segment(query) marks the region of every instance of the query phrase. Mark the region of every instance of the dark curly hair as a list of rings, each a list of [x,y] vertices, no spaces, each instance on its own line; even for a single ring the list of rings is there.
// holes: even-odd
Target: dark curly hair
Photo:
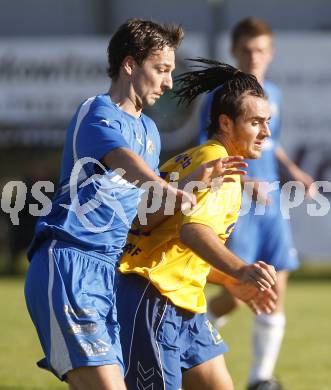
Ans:
[[[167,46],[176,50],[182,41],[184,34],[182,27],[177,25],[165,24],[158,23],[148,20],[138,19],[134,18],[129,20],[120,26],[111,39],[108,46],[108,68],[107,72],[110,78],[114,80],[118,78],[121,65],[126,56],[132,56],[139,65],[154,51],[161,50]]]
[[[209,138],[220,129],[218,119],[221,114],[225,114],[235,121],[241,113],[241,104],[244,96],[249,95],[267,99],[262,87],[257,80],[255,76],[245,73],[230,65],[216,61],[202,58],[197,58],[188,60],[205,65],[193,65],[197,70],[186,72],[176,77],[175,80],[176,87],[173,93],[179,100],[179,104],[189,104],[201,93],[214,91],[210,111],[210,123],[207,129]]]

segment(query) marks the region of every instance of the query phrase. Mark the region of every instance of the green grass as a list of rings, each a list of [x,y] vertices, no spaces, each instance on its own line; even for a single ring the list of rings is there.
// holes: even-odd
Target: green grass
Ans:
[[[67,385],[63,384],[51,374],[38,368],[35,364],[43,355],[36,333],[27,311],[25,304],[23,288],[24,282],[22,278],[0,278],[0,308],[1,312],[0,331],[0,390],[22,390],[67,389]]]
[[[286,306],[287,320],[286,331],[278,363],[274,375],[281,380],[287,390],[331,390],[331,306],[330,302],[331,294],[331,283],[299,281],[290,281],[287,296]],[[244,308],[235,313],[227,324],[221,329],[221,333],[231,350],[225,356],[229,370],[234,380],[236,389],[244,389],[249,368],[252,317],[248,309]],[[214,287],[208,291],[211,295],[215,292]]]
[[[287,303],[287,330],[279,361],[275,373],[282,381],[288,390],[331,390],[331,284],[320,281],[290,281]],[[34,329],[27,314],[23,294],[23,280],[12,278],[0,278],[0,308],[1,312],[0,331],[0,390],[36,389],[40,390],[53,389],[63,389],[67,387],[50,374],[36,367],[35,362],[42,357],[42,352]],[[243,390],[248,372],[250,355],[249,351],[251,316],[248,310],[244,309],[234,314],[231,320],[222,330],[222,334],[231,349],[226,355],[228,367],[234,379],[237,390]],[[207,293],[213,294],[216,289],[210,288]]]

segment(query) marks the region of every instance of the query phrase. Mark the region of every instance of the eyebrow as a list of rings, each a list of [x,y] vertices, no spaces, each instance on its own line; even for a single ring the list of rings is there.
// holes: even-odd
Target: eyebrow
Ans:
[[[257,116],[252,116],[248,118],[247,119],[247,120],[251,120],[253,119],[261,121],[268,120],[272,119],[271,118],[271,116],[270,116],[266,118],[267,117]]]
[[[169,62],[161,62],[156,65],[158,66],[164,66],[169,68],[173,68],[171,67],[174,65]],[[174,68],[175,70],[175,67]]]

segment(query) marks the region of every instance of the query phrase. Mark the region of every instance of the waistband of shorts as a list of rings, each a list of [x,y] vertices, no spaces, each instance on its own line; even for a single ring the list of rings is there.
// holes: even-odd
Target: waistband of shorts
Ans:
[[[49,240],[44,241],[40,247],[41,248],[49,248],[53,243],[53,249],[57,250],[58,249],[67,249],[75,251],[94,258],[98,260],[104,261],[111,265],[116,266],[118,266],[119,260],[113,258],[108,255],[98,252],[86,249],[86,248],[63,241],[54,239],[53,240],[49,239]]]

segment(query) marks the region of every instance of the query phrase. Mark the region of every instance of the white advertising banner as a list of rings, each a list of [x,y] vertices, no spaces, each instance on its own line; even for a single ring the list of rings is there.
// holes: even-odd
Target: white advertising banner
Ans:
[[[43,37],[45,38],[0,39],[0,147],[6,147],[14,145],[35,145],[42,144],[59,145],[63,143],[64,132],[68,122],[79,104],[87,98],[98,93],[108,92],[110,81],[106,73],[107,65],[107,46],[109,37],[93,37],[63,38]],[[172,151],[185,146],[196,137],[197,110],[185,108],[178,109],[174,100],[167,94],[152,111],[147,110],[159,124],[164,150]],[[206,47],[204,36],[190,35],[180,49],[182,54],[178,59],[177,70],[183,71],[184,67],[180,57],[186,57],[192,55],[192,50],[204,54]],[[173,143],[172,132],[177,133],[177,142]]]
[[[107,39],[42,38],[30,39],[12,39],[0,40],[0,115],[1,121],[10,123],[14,122],[25,123],[29,121],[38,122],[45,120],[67,120],[72,114],[77,104],[85,98],[102,91],[107,91],[109,83],[105,70],[107,65],[106,58]]]

